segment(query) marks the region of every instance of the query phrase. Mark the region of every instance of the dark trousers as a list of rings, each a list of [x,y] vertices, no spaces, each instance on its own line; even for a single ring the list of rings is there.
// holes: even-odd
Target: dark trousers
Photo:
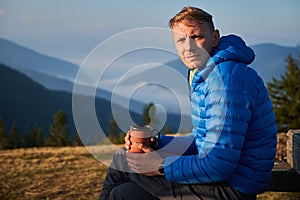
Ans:
[[[126,161],[126,154],[125,150],[120,150],[115,153],[111,166],[108,171],[102,190],[100,194],[99,200],[155,200],[180,199],[187,200],[192,199],[219,200],[226,199],[230,200],[239,199],[243,200],[256,199],[256,195],[251,195],[242,193],[229,186],[226,182],[219,183],[201,184],[181,184],[168,182],[164,176],[156,176],[150,177],[130,172],[130,169]]]

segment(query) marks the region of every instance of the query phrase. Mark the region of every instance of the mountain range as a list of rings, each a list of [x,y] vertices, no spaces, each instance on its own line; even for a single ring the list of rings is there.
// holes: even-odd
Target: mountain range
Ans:
[[[54,90],[61,90],[71,92],[73,88],[73,82],[76,76],[79,66],[69,62],[42,54],[26,47],[24,47],[8,40],[0,38],[0,63],[10,67],[27,75],[32,79],[49,89]],[[278,78],[284,73],[286,64],[286,58],[290,53],[295,59],[299,59],[299,48],[295,47],[287,47],[269,43],[264,44],[250,45],[250,47],[254,50],[256,57],[254,62],[249,66],[254,68],[261,76],[265,82],[271,81],[272,77]],[[172,66],[177,66],[176,70],[185,75],[186,71],[181,61],[178,59],[165,64]],[[104,92],[103,90],[98,93]]]
[[[76,76],[79,66],[56,58],[45,55],[7,40],[0,38],[0,60],[1,66],[0,81],[0,85],[2,93],[0,101],[0,114],[8,124],[16,123],[23,129],[27,126],[32,127],[34,123],[38,123],[44,131],[48,130],[54,114],[59,110],[64,110],[70,123],[70,129],[74,132],[76,132],[72,114],[72,100],[73,82]],[[272,77],[278,78],[284,73],[286,64],[285,60],[289,54],[298,60],[297,47],[285,47],[274,44],[260,44],[251,46],[256,55],[256,60],[249,66],[254,68],[261,76],[265,82],[271,81]],[[108,127],[109,121],[112,115],[110,99],[113,93],[98,88],[96,92],[95,104],[97,108],[102,114],[100,122],[106,130]],[[134,119],[139,120],[145,104],[150,102],[143,102],[132,100],[129,108]],[[187,71],[183,64],[178,58],[165,64],[173,67],[173,69],[186,76]],[[174,124],[178,124],[181,115],[177,113],[168,113],[168,118],[166,123],[171,129],[176,130]],[[186,131],[191,127],[189,116],[184,116],[184,120]],[[123,110],[128,108],[120,103],[116,107]],[[86,98],[85,94],[76,94]],[[88,90],[90,86],[83,86]]]
[[[288,55],[291,55],[298,63],[300,58],[300,51],[299,47],[287,47],[274,44],[266,43],[268,44],[261,44],[250,46],[254,51],[256,56],[254,62],[249,66],[253,68],[258,72],[265,82],[271,82],[273,77],[274,78],[279,79],[281,75],[285,73],[286,65],[287,67],[287,62],[286,62]]]
[[[76,132],[72,110],[72,94],[68,92],[50,90],[39,84],[20,72],[19,72],[4,65],[0,64],[0,89],[1,93],[0,104],[0,114],[8,132],[14,122],[17,125],[20,136],[24,134],[25,129],[32,130],[32,129],[36,123],[40,127],[44,137],[49,133],[50,125],[53,124],[53,116],[59,111],[63,111],[66,116],[68,123],[68,128],[72,136],[74,136]],[[112,102],[99,98],[95,98],[95,108],[98,120],[100,125],[104,131],[107,131],[112,114],[110,108]],[[131,113],[132,118],[138,122],[141,118],[140,114],[132,112]],[[77,98],[84,102],[90,100],[89,96],[78,95]],[[121,113],[123,108],[118,105],[114,105]],[[85,116],[85,120],[89,118],[89,113],[81,113]]]

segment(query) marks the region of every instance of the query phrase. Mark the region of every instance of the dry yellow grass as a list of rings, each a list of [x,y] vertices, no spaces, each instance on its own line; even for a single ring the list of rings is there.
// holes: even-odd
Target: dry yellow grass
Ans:
[[[20,149],[0,151],[0,164],[1,168],[0,175],[0,199],[97,199],[107,170],[107,166],[98,161],[93,157],[89,153],[84,147],[66,147],[64,148],[42,148]]]
[[[0,151],[0,199],[49,199],[97,199],[103,183],[107,170],[107,166],[96,159],[83,147],[65,147],[63,148],[34,148],[26,149],[4,150]],[[276,193],[268,192],[257,196],[257,200],[295,199],[299,200],[299,193]],[[103,163],[109,163],[109,153],[115,150],[110,145],[99,147],[91,147],[88,151],[103,155],[108,159]]]

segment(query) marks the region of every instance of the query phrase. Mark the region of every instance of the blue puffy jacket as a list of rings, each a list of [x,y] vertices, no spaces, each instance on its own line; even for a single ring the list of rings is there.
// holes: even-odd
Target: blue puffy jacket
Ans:
[[[266,88],[263,81],[255,71],[247,66],[253,61],[255,56],[253,50],[246,46],[242,39],[237,36],[229,35],[221,38],[218,46],[213,50],[210,61],[214,61],[215,65],[210,64],[203,70],[197,70],[191,82],[191,115],[194,128],[192,132],[194,138],[194,142],[190,149],[194,150],[194,155],[172,156],[165,158],[165,175],[168,181],[175,182],[193,184],[217,182],[227,182],[236,189],[242,192],[250,194],[257,194],[266,190],[272,175],[271,171],[273,167],[275,152],[276,154],[276,138],[277,130],[275,122],[275,117],[270,99]],[[165,143],[170,138],[162,137],[160,142]]]

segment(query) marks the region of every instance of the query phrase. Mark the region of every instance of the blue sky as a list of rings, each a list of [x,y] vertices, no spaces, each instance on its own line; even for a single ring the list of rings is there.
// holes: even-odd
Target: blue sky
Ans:
[[[42,53],[80,64],[85,57],[96,45],[110,36],[129,29],[144,27],[163,27],[167,28],[168,20],[184,6],[189,5],[196,6],[202,8],[210,13],[214,16],[215,25],[220,31],[222,35],[233,33],[237,34],[243,37],[248,44],[269,43],[273,43],[286,46],[295,46],[300,44],[300,16],[299,12],[300,4],[300,0],[266,0],[260,1],[256,0],[250,1],[226,0],[227,1],[213,0],[171,0],[153,1],[131,0],[111,0],[107,1],[101,0],[68,0],[64,1],[58,0],[0,0],[0,36],[13,41]]]

